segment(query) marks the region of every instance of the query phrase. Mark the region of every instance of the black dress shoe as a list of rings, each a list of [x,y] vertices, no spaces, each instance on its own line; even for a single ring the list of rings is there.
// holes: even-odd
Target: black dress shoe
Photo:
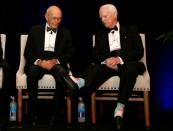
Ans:
[[[49,126],[52,127],[56,127],[65,125],[64,124],[64,120],[62,116],[61,115],[57,116],[53,115],[50,120]]]
[[[56,119],[53,115],[50,120],[49,126],[52,127],[54,127],[56,124]]]
[[[38,125],[37,121],[32,121],[31,123],[32,127],[36,127]]]
[[[71,96],[72,95],[74,94],[72,93],[79,91],[78,85],[68,76],[66,77],[64,77],[65,82],[67,87],[67,94]]]
[[[114,119],[114,124],[116,129],[118,130],[122,130],[123,128],[123,118],[119,116],[116,116]]]
[[[31,125],[32,127],[36,127],[38,124],[38,118],[39,117],[35,116],[31,118]]]

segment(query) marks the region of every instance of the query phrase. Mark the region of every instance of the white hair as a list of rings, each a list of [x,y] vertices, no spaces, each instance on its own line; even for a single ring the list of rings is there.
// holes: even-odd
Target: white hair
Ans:
[[[105,9],[110,12],[114,14],[113,15],[117,18],[118,16],[118,12],[116,7],[112,4],[106,4],[101,6],[99,12],[101,9]]]

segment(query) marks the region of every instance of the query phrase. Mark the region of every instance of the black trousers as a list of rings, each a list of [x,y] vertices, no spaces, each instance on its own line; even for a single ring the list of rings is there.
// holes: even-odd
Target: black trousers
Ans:
[[[53,113],[60,113],[60,110],[63,105],[65,102],[64,96],[66,95],[66,86],[63,77],[68,77],[68,73],[67,72],[63,66],[59,64],[57,64],[50,70],[46,70],[36,65],[32,65],[28,68],[27,75],[27,85],[29,92],[29,102],[28,100],[29,107],[29,111],[31,115],[31,117],[36,116],[38,112],[38,106],[37,108],[38,102],[38,98],[37,100],[38,92],[38,80],[40,80],[43,76],[45,74],[51,74],[55,78],[56,84],[56,88],[54,97],[53,102],[54,107],[53,109]]]
[[[139,62],[129,62],[122,65],[123,66],[118,66],[118,70],[115,70],[108,67],[104,64],[96,64],[89,66],[81,77],[83,77],[85,80],[85,87],[83,88],[81,88],[81,94],[87,97],[85,98],[89,100],[90,103],[90,95],[93,90],[95,90],[104,82],[109,78],[112,76],[117,76],[117,74],[120,78],[120,83],[118,97],[118,101],[122,103],[126,104],[129,97],[130,96],[138,75],[143,73],[145,71],[145,67],[143,63]]]

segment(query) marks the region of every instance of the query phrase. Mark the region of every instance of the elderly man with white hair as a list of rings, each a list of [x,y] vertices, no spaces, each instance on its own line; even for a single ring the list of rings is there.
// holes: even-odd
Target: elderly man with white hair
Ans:
[[[93,61],[95,64],[90,66],[82,77],[82,78],[78,79],[72,78],[78,85],[83,92],[91,92],[93,87],[98,87],[105,81],[112,76],[116,76],[116,75],[120,76],[120,84],[119,88],[118,101],[113,115],[114,119],[114,123],[117,129],[122,129],[123,125],[123,116],[126,104],[136,81],[137,76],[145,71],[145,67],[143,63],[139,62],[143,55],[144,51],[141,39],[137,30],[137,27],[133,26],[124,26],[119,23],[118,18],[118,12],[115,6],[111,4],[105,4],[100,7],[99,11],[99,15],[102,22],[105,28],[95,34],[95,45],[93,51]],[[90,95],[85,95],[88,96]]]

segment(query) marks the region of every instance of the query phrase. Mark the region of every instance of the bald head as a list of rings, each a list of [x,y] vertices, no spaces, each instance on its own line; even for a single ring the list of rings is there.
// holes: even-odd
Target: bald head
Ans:
[[[62,17],[62,13],[61,9],[57,6],[50,6],[47,10],[45,15],[45,19],[46,19],[48,25],[52,28],[57,28],[61,21]]]
[[[51,15],[55,13],[55,12],[61,14],[62,14],[61,9],[57,6],[51,6],[47,9],[46,14],[47,15]]]
[[[113,28],[116,24],[117,22],[118,12],[115,6],[111,4],[104,4],[106,5],[102,5],[99,10],[99,15],[101,19],[102,22],[106,28]]]

